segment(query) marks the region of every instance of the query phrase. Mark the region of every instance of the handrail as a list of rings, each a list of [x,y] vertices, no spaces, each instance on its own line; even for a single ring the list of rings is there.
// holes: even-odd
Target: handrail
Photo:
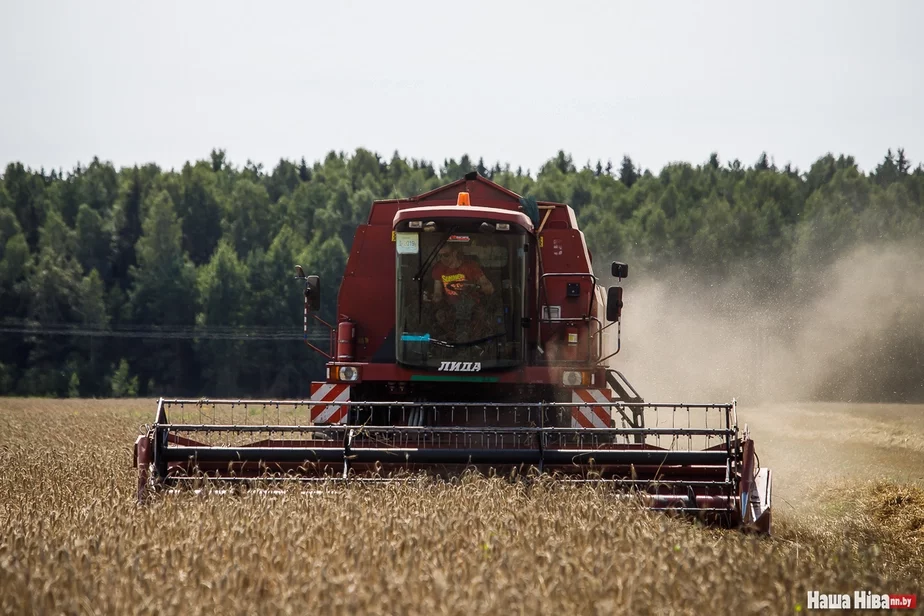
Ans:
[[[313,318],[328,328],[328,336],[329,350],[326,352],[309,342],[308,328],[307,323],[307,310],[306,312],[304,330],[304,341],[309,347],[322,355],[329,360],[333,360],[333,346],[334,330],[333,326],[325,321],[316,314],[312,314]]]
[[[414,426],[379,426],[342,424],[334,425],[266,425],[244,424],[164,424],[157,427],[186,432],[218,432],[225,431],[248,432],[315,432],[319,433],[360,431],[365,434],[384,433],[409,434],[557,434],[593,435],[670,435],[721,436],[737,433],[733,428],[616,428],[516,427]]]

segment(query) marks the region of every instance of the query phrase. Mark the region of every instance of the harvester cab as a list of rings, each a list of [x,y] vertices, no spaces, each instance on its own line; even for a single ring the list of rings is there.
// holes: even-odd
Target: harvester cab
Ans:
[[[339,289],[335,324],[320,317],[322,281],[296,266],[296,278],[303,282],[305,343],[326,358],[326,379],[311,383],[310,400],[284,401],[160,400],[156,422],[135,444],[141,498],[153,487],[178,485],[205,476],[236,481],[273,478],[281,480],[378,480],[420,470],[446,476],[472,468],[508,473],[550,472],[563,481],[604,482],[656,509],[669,508],[727,524],[770,531],[770,470],[759,468],[750,437],[739,433],[734,402],[722,404],[647,403],[611,363],[620,350],[623,286],[602,287],[573,211],[568,205],[524,198],[474,173],[414,198],[374,201],[367,222],[358,227]],[[314,345],[308,337],[319,325],[328,333],[328,348]],[[610,274],[619,283],[628,276],[628,265],[614,261]]]

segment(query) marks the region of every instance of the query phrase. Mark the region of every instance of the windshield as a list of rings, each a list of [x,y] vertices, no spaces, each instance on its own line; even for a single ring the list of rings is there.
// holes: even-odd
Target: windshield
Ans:
[[[494,230],[494,225],[464,221],[460,223],[441,223],[441,229],[427,230],[405,228],[396,232],[397,270],[396,316],[397,320],[397,358],[400,363],[443,371],[473,371],[516,366],[522,361],[524,349],[521,324],[523,314],[525,270],[525,232],[515,225],[505,225],[507,230]]]

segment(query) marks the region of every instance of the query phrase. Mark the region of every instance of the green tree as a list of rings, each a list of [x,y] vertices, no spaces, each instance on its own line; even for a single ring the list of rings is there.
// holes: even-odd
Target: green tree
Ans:
[[[3,248],[0,263],[0,314],[7,316],[21,316],[23,311],[23,287],[24,279],[31,261],[31,257],[25,237],[21,232],[7,239]]]
[[[218,178],[208,165],[198,164],[194,166],[186,165],[183,170],[183,190],[181,203],[177,210],[178,216],[182,219],[183,239],[183,246],[194,264],[201,265],[209,261],[221,236],[222,207],[220,190],[218,186]]]
[[[899,170],[899,166],[896,161],[891,149],[889,149],[882,163],[878,165],[874,173],[872,174],[878,184],[884,187],[899,180],[901,176],[901,172]],[[904,154],[902,151],[902,158],[904,158]]]
[[[80,396],[80,380],[77,372],[72,372],[69,379],[68,388],[68,397],[72,398],[76,398]]]
[[[270,210],[269,195],[263,186],[249,179],[239,179],[234,186],[225,219],[224,237],[229,238],[239,255],[245,256],[255,249],[266,246],[274,234],[273,226],[274,218]]]
[[[771,165],[766,152],[762,152],[758,160],[755,165],[755,170],[760,171],[765,171],[770,169]]]
[[[903,148],[899,148],[896,163],[897,170],[900,176],[907,175],[910,169],[911,165],[910,161],[906,157],[905,152]]]
[[[639,175],[630,157],[628,156],[624,156],[620,168],[619,179],[627,188],[631,188],[639,179]]]
[[[21,228],[31,249],[37,246],[39,237],[39,230],[44,222],[46,208],[43,197],[45,188],[42,177],[28,170],[20,163],[10,163],[6,168],[3,179],[5,192],[9,200],[9,206],[16,215]]]
[[[93,209],[87,204],[82,204],[79,208],[76,219],[76,255],[79,262],[82,266],[85,273],[94,270],[98,272],[108,272],[111,232],[106,226],[104,220],[97,211]]]
[[[33,265],[27,273],[30,298],[29,317],[43,324],[60,324],[72,321],[73,311],[72,299],[76,294],[76,287],[82,277],[81,268],[73,256],[73,235],[57,212],[51,211],[48,216],[45,226],[40,230],[39,252]]]
[[[90,336],[75,339],[72,359],[76,360],[73,374],[76,378],[81,395],[105,395],[109,392],[106,383],[107,360],[110,348],[105,339],[95,336]],[[75,298],[75,319],[84,329],[104,331],[110,322],[106,304],[106,292],[102,278],[94,268],[80,281]]]
[[[142,231],[142,203],[150,189],[150,183],[141,169],[136,167],[122,174],[119,193],[112,217],[111,264],[112,279],[117,282],[123,290],[127,289],[131,281],[130,269],[137,264],[135,248]]]
[[[7,241],[14,236],[21,234],[21,227],[14,213],[6,207],[0,207],[0,259],[2,259]]]
[[[232,246],[226,241],[222,240],[209,263],[198,270],[197,283],[200,308],[195,323],[201,328],[223,328],[243,325],[246,321],[251,299],[247,267],[238,258]],[[245,356],[243,342],[239,340],[200,338],[196,344],[197,354],[203,365],[202,374],[203,378],[202,389],[212,395],[237,395],[239,391],[239,380]]]
[[[72,254],[73,244],[72,234],[57,211],[51,210],[48,214],[45,224],[41,229],[38,245],[39,251],[34,260],[27,266],[22,288],[27,304],[26,317],[39,328],[58,327],[75,322],[74,302],[82,276],[81,268]],[[68,338],[56,339],[46,336],[37,336],[22,350],[28,353],[22,380],[23,392],[32,395],[67,395],[72,371],[68,360],[74,345]]]
[[[318,182],[301,183],[290,196],[284,197],[279,201],[285,223],[299,235],[305,243],[311,236],[314,226],[314,219],[316,211],[324,208],[328,200],[328,192],[325,186]]]
[[[304,157],[302,156],[298,171],[300,182],[309,182],[311,179],[311,170],[307,165]]]
[[[728,255],[726,247],[729,234],[734,224],[734,218],[731,205],[723,198],[714,195],[702,204],[702,218],[690,241],[690,252],[693,256],[695,264],[707,267],[723,266]]]
[[[213,149],[210,154],[210,162],[213,172],[220,172],[226,165],[226,151],[223,149]]]
[[[111,378],[111,396],[115,398],[134,397],[138,395],[139,389],[139,383],[138,376],[131,376],[128,361],[124,358],[119,361],[118,367],[114,371]]]
[[[285,224],[266,252],[256,251],[247,258],[247,266],[252,294],[251,304],[256,308],[248,314],[249,324],[256,328],[285,328],[299,333],[303,326],[303,286],[293,279],[295,263],[302,264],[306,270],[322,274],[322,297],[329,300],[336,291],[336,281],[325,278],[326,274],[309,269],[315,264],[304,260],[306,247],[304,237]],[[285,341],[270,340],[251,343],[242,370],[242,388],[247,391],[262,392],[273,397],[287,395],[308,396],[307,385],[323,368],[323,362],[299,340]]]
[[[132,284],[130,302],[134,322],[148,326],[186,327],[191,328],[195,322],[196,275],[194,267],[182,250],[182,232],[172,200],[165,190],[151,195],[145,204],[147,213],[142,224],[142,234],[136,246],[138,265],[130,269]],[[193,389],[196,379],[196,368],[192,347],[188,340],[166,338],[159,340],[143,340],[139,346],[139,358],[135,363],[142,383],[153,380],[156,385],[177,392],[188,392]]]
[[[559,150],[555,157],[550,162],[557,170],[563,174],[575,173],[576,169],[574,165],[573,160],[570,154],[566,154],[563,150]]]
[[[81,191],[79,203],[86,203],[94,210],[104,215],[109,213],[119,193],[119,180],[117,172],[110,162],[103,163],[95,156],[81,177]]]
[[[265,179],[265,185],[268,192],[270,202],[275,203],[283,196],[291,194],[301,182],[299,174],[299,168],[292,163],[281,158],[271,175]]]

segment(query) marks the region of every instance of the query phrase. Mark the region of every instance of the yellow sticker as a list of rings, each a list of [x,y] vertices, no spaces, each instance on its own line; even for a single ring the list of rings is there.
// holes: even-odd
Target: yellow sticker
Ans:
[[[544,237],[542,236],[539,237],[539,242],[540,248],[543,248],[544,246]]]
[[[392,242],[396,242],[396,231],[393,230],[391,234],[391,240]]]

